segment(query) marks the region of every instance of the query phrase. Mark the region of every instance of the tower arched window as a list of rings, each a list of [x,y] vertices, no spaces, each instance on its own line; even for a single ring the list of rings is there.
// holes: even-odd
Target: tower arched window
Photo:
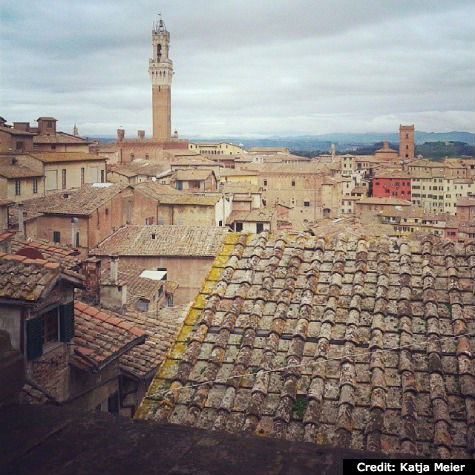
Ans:
[[[157,47],[157,61],[160,62],[161,56],[161,44],[158,44]]]

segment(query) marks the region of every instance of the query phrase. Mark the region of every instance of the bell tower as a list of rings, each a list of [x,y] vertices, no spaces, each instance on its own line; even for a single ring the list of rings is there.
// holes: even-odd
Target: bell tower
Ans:
[[[410,125],[400,125],[399,130],[399,157],[405,159],[411,159],[411,160],[415,158],[415,152],[414,135],[415,131],[414,124]]]
[[[168,58],[170,39],[170,34],[166,29],[163,21],[160,17],[159,21],[154,23],[152,33],[152,42],[153,54],[149,61],[149,73],[152,86],[152,102],[153,124],[153,138],[161,140],[171,138],[171,87],[173,72],[173,62]]]

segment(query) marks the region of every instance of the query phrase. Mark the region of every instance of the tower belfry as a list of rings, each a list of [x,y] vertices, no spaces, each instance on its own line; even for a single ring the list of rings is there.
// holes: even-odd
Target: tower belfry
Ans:
[[[170,36],[161,17],[158,21],[154,23],[152,33],[152,42],[153,54],[149,61],[149,73],[152,87],[153,139],[167,139],[171,137],[171,86],[173,74],[173,64],[169,57]]]

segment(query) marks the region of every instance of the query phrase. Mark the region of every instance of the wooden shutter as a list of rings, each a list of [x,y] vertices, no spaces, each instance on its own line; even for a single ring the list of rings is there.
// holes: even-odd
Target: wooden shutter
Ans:
[[[72,301],[64,305],[60,305],[60,340],[64,342],[69,342],[74,336],[74,302]]]
[[[43,354],[42,335],[42,317],[35,318],[26,320],[27,340],[27,358],[29,361],[35,359]]]

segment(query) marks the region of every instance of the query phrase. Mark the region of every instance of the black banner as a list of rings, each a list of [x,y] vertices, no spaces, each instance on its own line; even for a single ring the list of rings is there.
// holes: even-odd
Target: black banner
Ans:
[[[434,474],[462,474],[475,473],[475,460],[471,459],[450,459],[428,460],[400,459],[390,460],[392,459],[345,459],[343,462],[343,475],[364,475],[391,474],[395,475],[404,474],[425,474],[429,475]]]

